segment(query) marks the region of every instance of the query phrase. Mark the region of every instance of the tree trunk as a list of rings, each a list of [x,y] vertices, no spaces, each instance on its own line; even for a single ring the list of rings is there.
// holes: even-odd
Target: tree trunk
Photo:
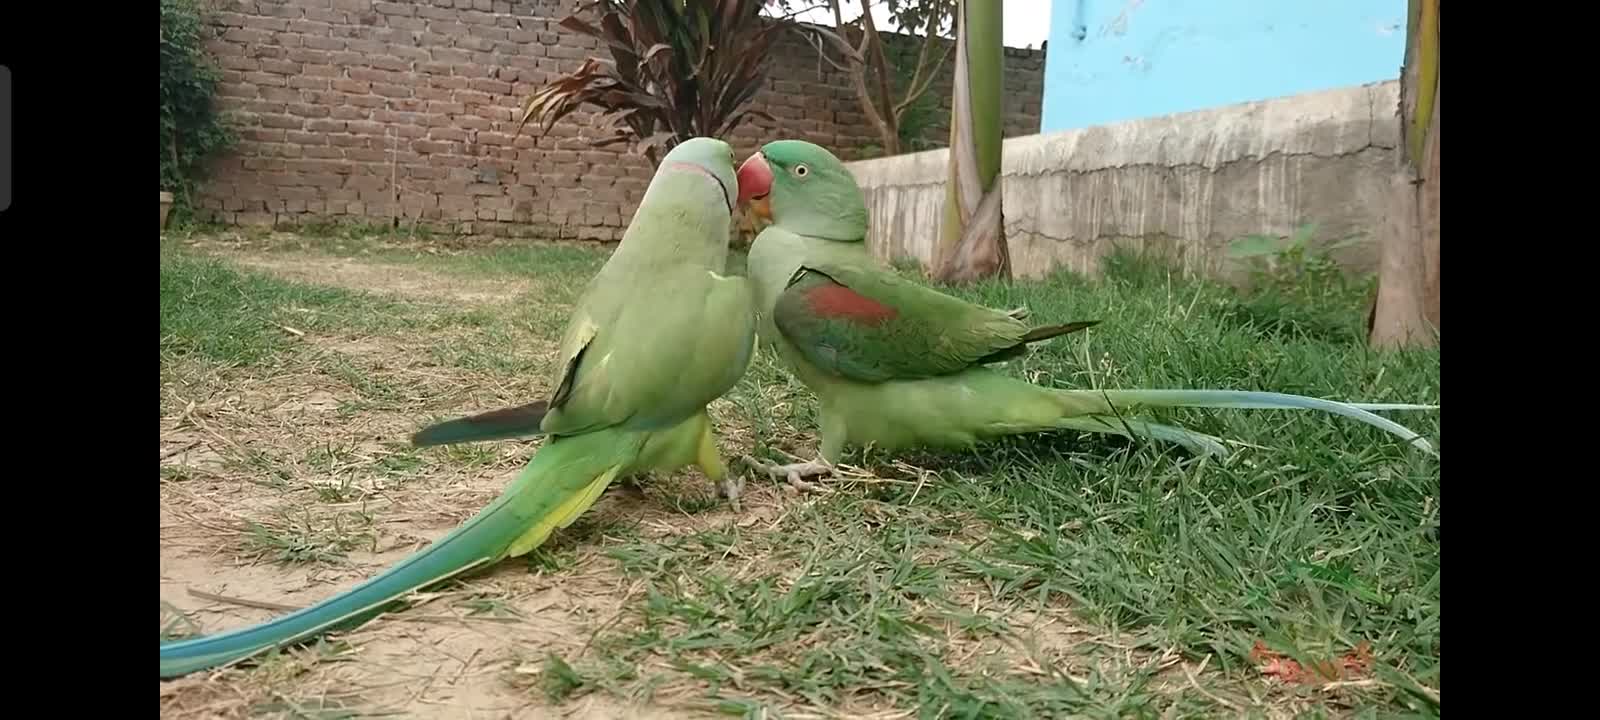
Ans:
[[[1369,344],[1381,348],[1437,345],[1440,319],[1439,235],[1440,231],[1439,174],[1439,135],[1440,89],[1439,76],[1440,0],[1410,0],[1406,54],[1402,68],[1399,113],[1401,136],[1397,167],[1391,182],[1389,217],[1380,237],[1381,251],[1378,292],[1369,321]]]
[[[957,33],[947,191],[940,237],[934,253],[934,279],[948,283],[963,283],[987,277],[1011,278],[1011,263],[1004,235],[1000,167],[1003,136],[1001,95],[1003,87],[1002,0],[961,0],[957,9]]]

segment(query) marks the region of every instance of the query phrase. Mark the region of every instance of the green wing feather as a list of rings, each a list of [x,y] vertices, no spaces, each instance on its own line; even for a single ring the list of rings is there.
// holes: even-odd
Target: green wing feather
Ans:
[[[842,264],[817,263],[804,265],[793,275],[772,309],[775,327],[811,362],[822,369],[862,382],[915,379],[952,374],[977,365],[1009,359],[1023,353],[1024,345],[1093,326],[1098,320],[1031,329],[1012,314],[977,305],[879,270]]]

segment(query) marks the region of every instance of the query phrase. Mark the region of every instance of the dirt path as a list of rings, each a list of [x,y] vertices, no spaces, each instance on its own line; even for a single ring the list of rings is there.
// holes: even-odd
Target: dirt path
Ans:
[[[414,452],[398,444],[444,397],[472,410],[520,398],[538,388],[499,386],[431,357],[426,350],[445,339],[424,335],[349,338],[336,334],[303,337],[305,348],[269,371],[224,372],[179,368],[164,389],[172,409],[161,421],[161,597],[207,634],[259,622],[350,588],[449,531],[493,498],[533,452],[533,443],[496,443],[465,467],[449,460],[449,451]],[[631,706],[598,692],[553,707],[541,689],[544,654],[577,655],[599,629],[639,596],[604,550],[604,537],[558,538],[547,547],[573,555],[555,575],[516,560],[426,596],[416,606],[338,637],[338,646],[296,648],[254,667],[197,674],[161,685],[162,717],[336,717],[347,711],[436,718],[685,718],[715,716],[686,709],[669,697],[648,706]],[[530,281],[451,274],[363,259],[236,251],[216,253],[245,266],[288,279],[418,299],[494,307],[529,290]],[[644,536],[688,532],[724,524],[768,524],[788,503],[775,488],[752,488],[739,515],[724,507],[689,515],[675,509],[676,498],[711,495],[710,484],[693,472],[639,488],[614,488],[581,521],[599,529],[624,525]],[[375,403],[332,367],[397,386],[398,401]],[[163,608],[163,626],[178,621]]]
[[[510,301],[533,287],[532,281],[440,273],[404,265],[349,258],[251,253],[237,253],[226,256],[245,267],[265,271],[286,279],[424,300],[447,300],[477,305],[490,305]]]

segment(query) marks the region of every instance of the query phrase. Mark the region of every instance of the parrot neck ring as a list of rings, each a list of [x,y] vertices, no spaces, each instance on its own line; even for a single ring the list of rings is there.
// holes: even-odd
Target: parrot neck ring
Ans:
[[[721,190],[726,207],[731,215],[734,210],[733,196],[723,182],[711,171],[699,165],[685,162],[674,162],[666,165],[664,169],[689,171],[697,173],[712,180]]]

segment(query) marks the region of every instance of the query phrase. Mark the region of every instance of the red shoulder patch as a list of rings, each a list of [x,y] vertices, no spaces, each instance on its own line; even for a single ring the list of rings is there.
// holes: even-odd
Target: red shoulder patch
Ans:
[[[810,310],[821,317],[847,319],[871,325],[878,325],[897,316],[898,312],[895,308],[885,305],[843,286],[829,283],[817,286],[805,292]]]

